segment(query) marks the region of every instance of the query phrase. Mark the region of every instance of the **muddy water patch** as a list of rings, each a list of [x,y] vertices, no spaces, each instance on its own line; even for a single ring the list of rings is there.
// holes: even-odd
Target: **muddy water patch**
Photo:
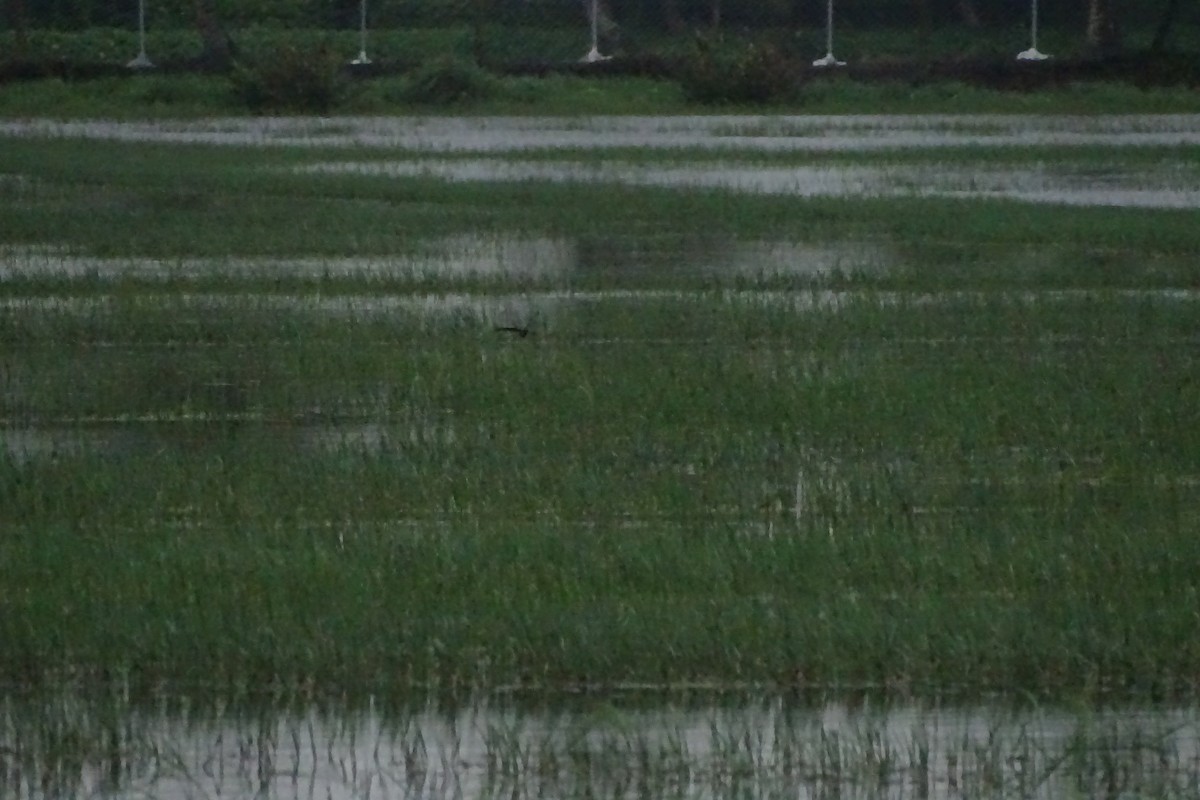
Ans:
[[[690,189],[711,189],[806,198],[839,197],[1010,199],[1024,202],[1066,205],[1182,209],[1200,208],[1200,195],[1194,171],[1178,169],[1155,172],[1109,172],[1101,180],[1035,165],[999,169],[933,165],[854,166],[850,165],[769,167],[722,162],[670,167],[614,161],[594,162],[463,159],[447,160],[323,162],[296,168],[303,173],[350,174],[399,178],[422,178],[458,182],[540,182]]]

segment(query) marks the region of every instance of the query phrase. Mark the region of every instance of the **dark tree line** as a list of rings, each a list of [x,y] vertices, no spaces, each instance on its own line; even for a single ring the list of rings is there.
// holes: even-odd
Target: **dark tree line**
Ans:
[[[777,28],[812,28],[823,24],[826,0],[598,0],[604,24],[677,33],[691,30]],[[360,0],[146,0],[152,21],[169,19],[171,26],[188,25],[198,30],[204,43],[204,59],[214,64],[227,63],[234,51],[227,29],[251,22],[307,25],[314,27],[347,27],[356,23]],[[1168,46],[1172,29],[1187,11],[1196,14],[1200,0],[1061,0],[1040,5],[1043,24],[1061,26],[1079,25],[1089,47],[1098,54],[1111,54],[1121,50],[1124,27],[1153,23],[1153,49],[1162,50]],[[864,28],[959,26],[970,29],[1016,24],[1028,18],[1030,0],[836,0],[839,23],[847,27]],[[571,24],[590,9],[590,0],[370,0],[372,18],[382,27],[491,20]],[[6,22],[21,49],[28,28],[127,27],[135,19],[137,0],[4,0]]]

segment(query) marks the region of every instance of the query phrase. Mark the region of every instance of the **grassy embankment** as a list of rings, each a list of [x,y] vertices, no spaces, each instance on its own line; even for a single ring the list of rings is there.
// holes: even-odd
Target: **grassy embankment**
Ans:
[[[321,154],[9,139],[1,151],[4,245],[54,245],[79,254],[160,260],[166,275],[113,275],[103,266],[76,278],[30,271],[4,278],[0,410],[6,437],[32,440],[32,457],[6,446],[0,466],[0,676],[24,682],[79,669],[180,682],[314,681],[322,688],[627,682],[876,686],[927,693],[951,688],[1070,692],[1110,687],[1184,690],[1197,680],[1199,425],[1195,299],[1120,290],[1196,288],[1196,212],[1040,207],[995,201],[792,200],[703,192],[530,184],[464,185],[271,171]],[[568,274],[479,276],[300,277],[235,269],[246,256],[394,257],[463,231],[483,238],[546,237],[575,247],[579,264]],[[881,271],[726,276],[689,271],[686,256],[749,240],[876,243],[895,255]],[[485,312],[377,311],[372,304],[469,292]],[[1058,152],[1085,165],[1154,153]],[[660,289],[678,293],[595,298],[594,289]],[[183,257],[213,258],[213,272],[188,273]],[[529,325],[528,338],[494,332],[495,323]],[[658,266],[645,250],[668,250]]]

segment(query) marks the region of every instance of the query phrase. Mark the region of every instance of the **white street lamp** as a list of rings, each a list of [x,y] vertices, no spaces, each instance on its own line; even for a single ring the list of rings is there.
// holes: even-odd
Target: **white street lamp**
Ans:
[[[137,56],[126,64],[127,67],[133,69],[149,69],[155,66],[151,60],[147,56],[145,44],[145,0],[139,0],[138,7],[139,51]]]
[[[350,62],[352,65],[364,65],[372,63],[366,52],[367,22],[367,0],[361,0],[360,5],[360,52],[357,57]]]
[[[837,60],[833,54],[833,0],[828,0],[827,9],[827,23],[826,28],[827,50],[827,54],[823,57],[814,61],[812,65],[818,67],[839,66],[843,66],[846,62]]]
[[[1050,56],[1039,51],[1037,47],[1038,17],[1038,4],[1037,0],[1032,0],[1031,19],[1031,47],[1021,52],[1016,56],[1017,60],[1028,61],[1041,61],[1050,58]]]
[[[593,63],[610,59],[612,56],[604,56],[600,54],[598,47],[598,0],[590,0],[590,18],[591,48],[587,54],[580,60],[584,63]]]

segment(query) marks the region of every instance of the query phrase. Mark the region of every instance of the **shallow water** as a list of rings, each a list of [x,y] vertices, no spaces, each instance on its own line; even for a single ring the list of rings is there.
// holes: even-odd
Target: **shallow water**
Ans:
[[[409,425],[364,421],[329,423],[266,419],[262,413],[224,410],[186,414],[166,414],[104,419],[77,419],[64,424],[0,428],[0,454],[17,467],[40,461],[86,457],[149,457],[170,447],[194,453],[206,443],[234,444],[241,452],[263,451],[300,457],[341,452],[374,453],[409,445],[450,446],[457,439],[453,426],[435,421]]]
[[[1200,115],[1005,116],[1001,115],[839,116],[714,115],[663,117],[447,117],[269,118],[155,122],[20,120],[0,122],[0,137],[41,136],[185,144],[351,148],[383,148],[423,157],[415,160],[383,162],[328,162],[299,168],[303,171],[428,178],[458,181],[543,181],[718,189],[806,197],[848,196],[990,198],[1067,205],[1178,209],[1200,208],[1200,176],[1190,163],[1170,156],[1155,165],[1115,167],[1099,174],[1092,168],[1072,171],[1055,164],[985,165],[798,166],[774,167],[733,162],[655,165],[614,162],[518,161],[488,158],[531,151],[632,149],[641,152],[688,149],[710,151],[731,157],[768,153],[859,153],[947,148],[1112,147],[1193,147],[1200,144]],[[434,155],[475,154],[481,159],[441,160]],[[25,177],[11,174],[5,182],[20,184]]]
[[[113,257],[94,256],[53,245],[0,247],[0,281],[18,278],[88,278],[107,279],[126,278],[153,279],[209,277],[330,279],[335,278],[375,279],[401,277],[411,278],[506,277],[549,280],[569,271],[577,260],[570,240],[535,237],[460,234],[424,242],[415,252],[386,256],[343,257],[171,258]]]
[[[389,162],[326,162],[299,168],[305,172],[429,178],[458,182],[530,181],[660,187],[684,189],[723,189],[749,193],[806,197],[940,197],[970,199],[1002,199],[1063,205],[1175,209],[1200,207],[1200,189],[1195,188],[1197,176],[1189,171],[1132,169],[1099,175],[1069,173],[1049,167],[965,168],[941,165],[853,166],[849,165],[768,167],[720,162],[671,167],[615,162],[600,163],[496,160],[424,160]]]
[[[86,296],[0,297],[0,308],[15,311],[93,315],[117,307],[153,310],[173,308],[197,311],[221,309],[298,312],[337,317],[362,318],[408,314],[434,322],[471,320],[487,330],[489,326],[523,326],[535,321],[542,325],[541,333],[552,330],[555,317],[594,304],[639,306],[659,304],[720,301],[732,305],[746,304],[796,310],[835,309],[857,302],[878,306],[968,305],[982,301],[1003,299],[1050,304],[1067,301],[1106,300],[1142,300],[1169,303],[1193,303],[1200,300],[1200,290],[1168,289],[1017,291],[972,291],[904,292],[869,289],[855,290],[779,290],[759,289],[704,291],[662,289],[566,290],[554,289],[517,292],[460,292],[341,294],[323,295],[319,293],[275,294],[180,293],[139,295],[135,300],[105,293]]]
[[[743,239],[723,235],[691,236],[666,233],[656,236],[621,235],[570,237],[533,237],[516,234],[461,234],[430,239],[417,245],[414,252],[387,256],[270,258],[175,258],[103,257],[73,252],[59,245],[0,247],[0,282],[21,279],[80,279],[113,280],[123,278],[162,280],[177,278],[422,280],[504,280],[564,285],[574,278],[602,275],[608,280],[699,276],[759,278],[883,272],[897,262],[898,256],[887,242],[846,240],[825,242]]]
[[[684,797],[1033,798],[1120,796],[1185,797],[1200,784],[1200,715],[1194,707],[1120,707],[1084,711],[928,702],[879,706],[864,698],[807,701],[773,695],[668,695],[636,692],[613,695],[582,695],[527,703],[496,697],[460,704],[334,710],[304,701],[243,707],[221,703],[198,707],[170,697],[147,707],[79,697],[7,697],[0,701],[0,790],[6,797],[206,798],[469,798]]]
[[[334,119],[272,117],[163,122],[20,120],[0,121],[0,136],[45,136],[132,141],[217,144],[237,146],[384,147],[426,152],[493,153],[509,151],[575,148],[701,149],[770,152],[861,152],[912,148],[1068,146],[1171,146],[1200,144],[1200,114],[1164,115],[850,115],[840,116],[762,115],[533,117],[341,117]]]

